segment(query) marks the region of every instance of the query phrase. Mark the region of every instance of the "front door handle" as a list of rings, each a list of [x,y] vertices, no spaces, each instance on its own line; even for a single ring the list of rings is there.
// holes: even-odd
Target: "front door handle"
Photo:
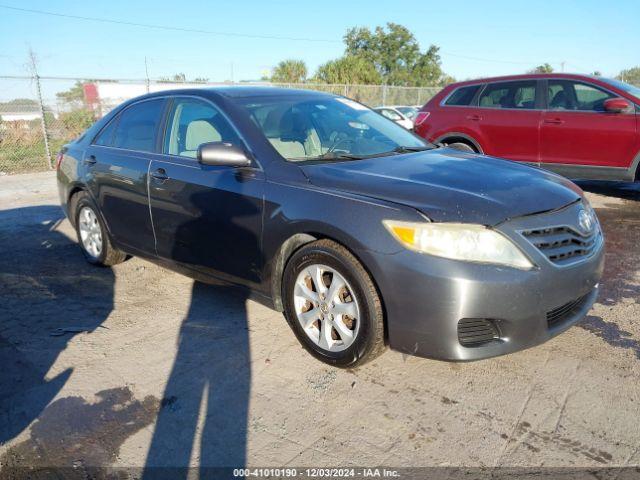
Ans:
[[[552,118],[550,119],[545,119],[544,122],[546,124],[552,124],[559,125],[564,123],[564,121],[559,118]]]
[[[97,161],[95,155],[90,155],[84,158],[84,163],[88,165],[92,165],[96,163]]]
[[[479,121],[483,119],[482,118],[480,115],[473,114],[466,117],[469,120],[475,121]]]
[[[158,181],[163,181],[168,179],[169,178],[166,173],[165,169],[161,168],[157,168],[152,174],[151,172],[151,177]]]

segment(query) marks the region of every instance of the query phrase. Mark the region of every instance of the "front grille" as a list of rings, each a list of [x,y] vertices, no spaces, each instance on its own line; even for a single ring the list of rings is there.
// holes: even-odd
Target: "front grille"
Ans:
[[[589,294],[583,296],[556,308],[551,310],[546,314],[547,324],[550,329],[560,324],[565,320],[573,316],[584,304],[588,298]]]
[[[544,254],[552,263],[560,265],[565,265],[576,261],[583,257],[591,255],[599,242],[601,233],[597,227],[590,235],[585,236],[570,227],[562,226],[560,227],[554,227],[526,230],[521,232],[524,237]]]
[[[494,322],[487,319],[463,319],[458,322],[458,338],[461,345],[469,347],[470,346],[478,346],[500,338],[498,330]]]

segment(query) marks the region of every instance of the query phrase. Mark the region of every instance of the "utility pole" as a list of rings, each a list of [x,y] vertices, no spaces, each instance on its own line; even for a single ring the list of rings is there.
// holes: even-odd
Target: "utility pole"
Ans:
[[[233,85],[234,81],[234,63],[232,62],[231,61],[230,66],[231,82]]]
[[[48,169],[52,169],[51,158],[51,154],[45,117],[45,112],[41,89],[40,78],[37,69],[37,58],[35,52],[29,47],[29,63],[28,67],[34,80],[35,80],[41,118],[41,126],[44,142],[46,156],[46,160]]]
[[[146,86],[146,92],[149,93],[150,91],[150,81],[149,77],[148,68],[147,58],[145,55],[144,60],[145,66]]]
[[[561,72],[564,72],[565,68],[565,63],[567,62],[563,61],[561,63]]]

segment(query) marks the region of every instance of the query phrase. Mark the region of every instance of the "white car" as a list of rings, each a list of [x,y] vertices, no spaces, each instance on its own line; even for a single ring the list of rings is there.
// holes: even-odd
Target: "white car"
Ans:
[[[381,106],[374,108],[374,110],[389,119],[397,123],[407,129],[412,130],[414,126],[413,119],[417,113],[417,109],[410,106]]]

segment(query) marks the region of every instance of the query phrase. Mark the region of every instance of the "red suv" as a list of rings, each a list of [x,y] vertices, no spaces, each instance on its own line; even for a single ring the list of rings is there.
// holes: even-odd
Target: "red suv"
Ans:
[[[442,143],[455,148],[524,162],[552,170],[571,178],[580,178],[629,181],[640,180],[640,88],[615,80],[599,77],[568,74],[534,74],[484,79],[451,84],[436,95],[421,109],[415,120],[415,132],[433,143]]]

